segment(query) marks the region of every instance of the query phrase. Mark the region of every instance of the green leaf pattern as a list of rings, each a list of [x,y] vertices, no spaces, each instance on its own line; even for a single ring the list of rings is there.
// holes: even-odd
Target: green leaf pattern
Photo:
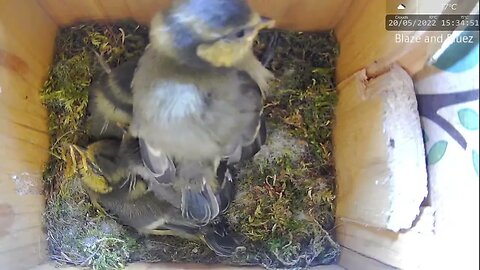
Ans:
[[[475,131],[479,130],[479,116],[478,112],[469,108],[465,108],[461,109],[457,112],[459,120],[461,124],[466,130],[471,131]],[[440,140],[432,145],[427,154],[427,165],[433,165],[439,162],[444,156],[446,152],[448,146],[448,142],[444,140]],[[478,150],[472,150],[472,156],[471,154],[472,161],[472,165],[478,177],[479,175],[479,155]],[[422,130],[424,142],[425,143],[429,142],[429,138],[424,130]]]
[[[458,115],[461,125],[466,129],[470,131],[475,131],[479,129],[479,113],[474,110],[469,108],[465,108],[458,111]]]
[[[445,154],[448,145],[447,141],[443,140],[439,141],[434,144],[433,145],[428,152],[427,157],[427,164],[429,165],[433,165],[440,161],[443,157]]]

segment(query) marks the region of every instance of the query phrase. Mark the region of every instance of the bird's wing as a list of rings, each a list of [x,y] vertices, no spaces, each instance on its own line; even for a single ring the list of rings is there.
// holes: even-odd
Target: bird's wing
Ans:
[[[177,164],[177,177],[175,180],[175,188],[181,191],[181,205],[182,215],[186,218],[194,221],[200,224],[207,224],[220,213],[220,203],[219,198],[217,198],[218,185],[215,168],[210,164],[201,162],[187,161],[182,161]]]
[[[267,135],[267,131],[265,119],[264,114],[260,114],[260,121],[256,135],[253,141],[249,144],[243,145],[241,144],[237,145],[235,150],[228,158],[228,164],[234,164],[243,161],[251,159],[261,148],[261,146],[265,144]]]
[[[123,128],[113,121],[106,119],[103,114],[98,112],[99,111],[95,111],[89,115],[87,119],[86,128],[87,134],[95,139],[121,139],[123,132]]]
[[[132,103],[132,91],[131,87],[134,74],[136,70],[139,59],[139,57],[135,57],[125,62],[113,69],[109,77],[111,78],[111,82],[113,82],[118,89],[114,90],[121,92],[121,95],[125,97],[127,102]]]
[[[139,139],[139,142],[141,157],[146,168],[147,168],[152,172],[156,182],[160,184],[172,184],[174,179],[176,170],[175,165],[171,159],[165,154],[160,151],[161,150],[151,148],[143,139]]]
[[[132,201],[128,199],[130,194],[128,187],[124,187],[115,189],[111,192],[107,194],[99,194],[97,200],[102,207],[110,213],[118,217],[119,221],[124,224],[139,229],[149,225],[158,220],[166,220],[166,211],[171,206],[166,202],[158,200],[150,193],[146,193],[142,196]]]
[[[240,113],[241,117],[245,117],[247,122],[244,130],[242,131],[240,136],[232,140],[228,148],[233,150],[228,156],[229,164],[236,163],[242,160],[249,159],[259,151],[261,146],[265,143],[267,131],[263,114],[263,94],[259,86],[253,78],[246,72],[240,71],[236,73],[236,78],[239,82],[239,92],[240,94],[235,102],[235,105]]]
[[[158,199],[164,200],[171,204],[175,208],[180,209],[182,201],[180,191],[176,189],[174,185],[176,170],[175,164],[173,162],[169,157],[159,151],[155,151],[147,145],[143,139],[139,139],[139,143],[141,158],[143,162],[142,167],[147,169],[148,171],[144,173],[143,178],[148,180],[148,189],[153,192]]]

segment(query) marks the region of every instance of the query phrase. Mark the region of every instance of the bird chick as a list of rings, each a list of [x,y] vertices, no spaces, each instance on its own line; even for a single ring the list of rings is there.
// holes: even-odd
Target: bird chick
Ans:
[[[100,75],[100,77],[93,82],[89,89],[89,99],[87,109],[88,114],[87,123],[87,134],[97,140],[109,138],[121,139],[125,130],[131,122],[133,97],[132,98],[131,84],[136,67],[138,62],[138,58],[133,58],[112,69],[105,69],[105,73]],[[100,63],[104,60],[99,59]]]
[[[82,166],[87,165],[88,169],[80,169],[82,180],[93,203],[117,217],[120,223],[135,228],[139,233],[154,235],[165,235],[178,236],[184,238],[203,241],[219,256],[231,256],[239,246],[239,242],[228,230],[224,222],[208,224],[204,226],[183,217],[180,209],[147,190],[147,184],[141,178],[134,181],[132,185],[125,184],[130,175],[129,171],[118,163],[118,155],[121,145],[119,140],[103,140],[91,144],[85,149],[75,145],[70,145],[70,149],[76,153],[80,159],[77,165]],[[99,178],[109,186],[108,190],[98,190],[94,184]],[[89,179],[93,177],[95,181]]]
[[[142,158],[155,175],[158,182],[168,181],[181,189],[181,208],[184,216],[200,222],[207,222],[215,218],[220,212],[220,202],[214,194],[218,194],[218,182],[215,176],[215,171],[222,162],[233,164],[240,161],[242,157],[254,155],[265,141],[266,129],[262,125],[263,93],[259,85],[259,79],[249,74],[261,74],[255,70],[243,70],[247,68],[266,70],[252,54],[252,42],[261,28],[272,26],[272,22],[261,17],[250,9],[244,0],[190,0],[179,2],[166,12],[157,14],[151,23],[150,34],[150,42],[139,62],[133,81],[133,117],[130,129],[132,135],[139,138]],[[169,179],[163,175],[175,171],[175,179]]]

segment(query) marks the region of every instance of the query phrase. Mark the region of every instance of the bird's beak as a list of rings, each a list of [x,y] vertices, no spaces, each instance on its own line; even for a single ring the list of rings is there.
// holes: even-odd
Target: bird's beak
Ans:
[[[82,148],[78,146],[70,143],[66,143],[64,146],[66,153],[62,155],[65,160],[67,164],[65,174],[68,178],[74,175],[77,171],[79,163],[82,164],[85,156],[85,150],[81,149]]]
[[[79,162],[85,163],[86,161],[87,153],[87,149],[74,144],[72,144],[68,143],[67,146],[69,150],[70,156],[76,167],[76,163]]]
[[[247,37],[247,40],[252,41],[255,39],[258,34],[259,31],[263,29],[273,28],[275,25],[275,21],[269,18],[265,17],[260,17],[260,18],[259,22],[254,25],[249,33]]]

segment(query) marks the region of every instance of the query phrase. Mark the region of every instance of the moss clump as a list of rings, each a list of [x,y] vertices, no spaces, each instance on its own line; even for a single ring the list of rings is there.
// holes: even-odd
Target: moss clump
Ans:
[[[233,205],[228,215],[236,230],[244,234],[256,246],[265,251],[261,261],[268,267],[302,267],[332,263],[337,258],[339,251],[338,245],[333,241],[331,235],[334,224],[334,203],[335,199],[334,172],[331,140],[333,112],[336,101],[336,94],[334,84],[335,61],[338,50],[332,33],[319,33],[265,32],[258,39],[257,53],[262,53],[270,37],[278,34],[278,43],[270,68],[279,80],[274,83],[265,110],[269,123],[269,137],[266,144],[253,160],[240,169],[239,180],[239,197]]]
[[[90,202],[88,196],[82,188],[80,179],[65,179],[59,184],[60,188],[47,203],[45,214],[49,247],[51,254],[51,258],[57,262],[91,267],[98,270],[119,269],[123,269],[130,257],[131,253],[136,247],[136,239],[132,234],[109,217],[97,211]]]

